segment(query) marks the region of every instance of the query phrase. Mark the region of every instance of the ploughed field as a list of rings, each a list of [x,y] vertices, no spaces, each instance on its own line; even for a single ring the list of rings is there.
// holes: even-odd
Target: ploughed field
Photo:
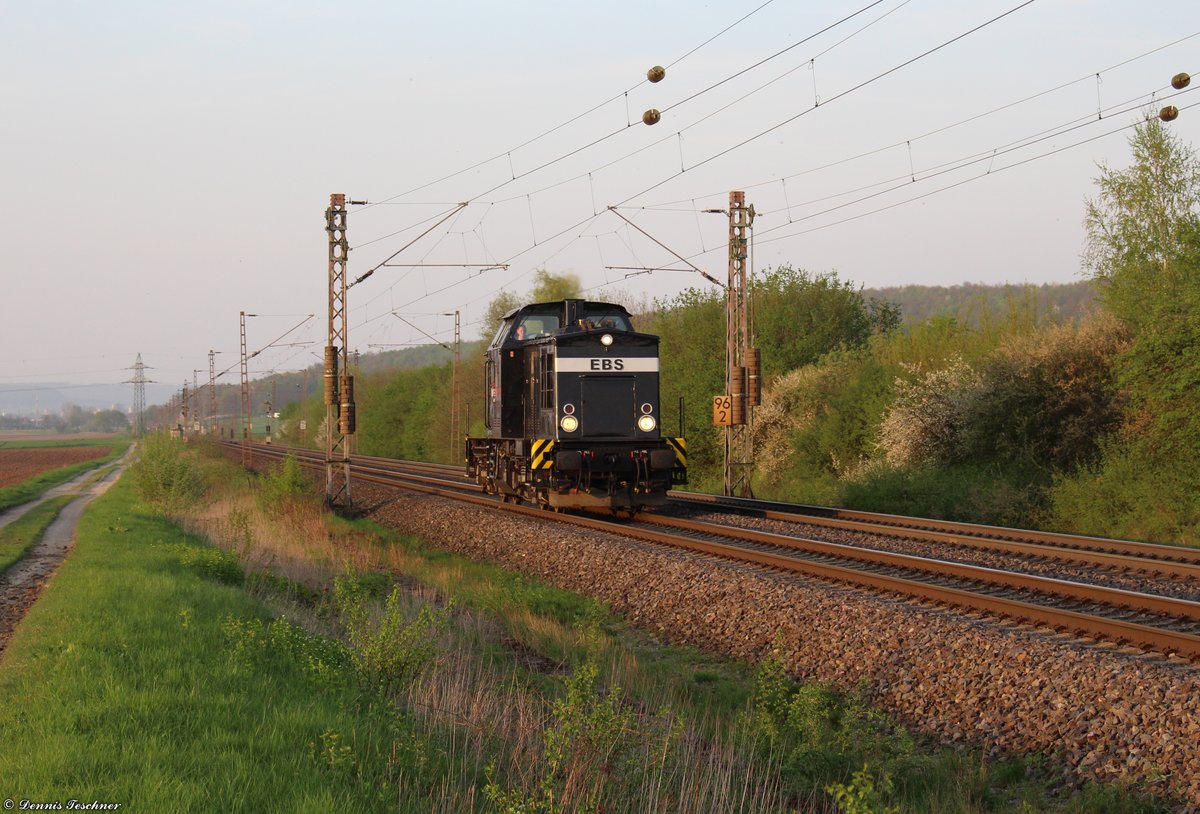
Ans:
[[[0,448],[0,488],[15,485],[47,471],[104,457],[112,451],[109,447],[93,446],[84,447]]]

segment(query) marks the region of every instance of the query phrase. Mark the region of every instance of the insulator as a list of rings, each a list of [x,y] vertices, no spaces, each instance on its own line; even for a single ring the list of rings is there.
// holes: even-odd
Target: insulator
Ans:
[[[661,113],[656,109],[651,108],[644,112],[642,118],[643,122],[648,125],[653,125],[659,122],[661,118]]]
[[[1190,75],[1184,71],[1172,77],[1171,84],[1172,88],[1179,90],[1186,88],[1190,83]]]
[[[337,403],[338,348],[326,345],[324,357],[324,404],[332,405]]]
[[[1179,111],[1177,107],[1173,106],[1167,106],[1162,108],[1159,114],[1159,117],[1162,121],[1167,122],[1173,121],[1178,117]]]
[[[665,76],[666,70],[661,66],[656,65],[647,71],[647,78],[651,83],[656,83],[662,80]]]
[[[747,392],[747,403],[751,406],[757,406],[761,404],[761,355],[758,348],[746,348]]]

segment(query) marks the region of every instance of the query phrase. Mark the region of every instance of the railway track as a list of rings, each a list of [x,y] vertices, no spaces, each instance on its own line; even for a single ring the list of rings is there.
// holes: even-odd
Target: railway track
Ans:
[[[767,519],[845,530],[888,534],[936,543],[979,548],[1079,563],[1092,566],[1137,570],[1157,575],[1200,579],[1200,550],[1122,540],[901,516],[878,513],[673,491],[669,495],[676,505],[731,511]]]
[[[507,504],[483,493],[455,467],[354,455],[353,479],[395,488],[399,487],[579,526],[818,579],[857,586],[1017,620],[1088,638],[1200,661],[1200,602],[1154,592],[1131,590],[857,546],[751,528],[714,520],[645,513],[636,521],[617,522],[592,516],[549,514],[535,507]],[[680,506],[697,505],[775,520],[821,526],[913,538],[949,545],[987,547],[1107,570],[1123,569],[1187,580],[1200,577],[1200,554],[1184,549],[1005,529],[830,510],[824,515],[794,511],[815,509],[682,493],[671,493]],[[290,449],[305,466],[324,467],[323,453]],[[254,456],[278,460],[290,450],[255,444]]]

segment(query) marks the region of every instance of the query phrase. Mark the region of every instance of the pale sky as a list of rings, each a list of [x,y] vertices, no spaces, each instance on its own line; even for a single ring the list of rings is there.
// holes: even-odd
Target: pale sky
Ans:
[[[1080,0],[911,0],[696,2],[270,2],[5,2],[0,17],[4,245],[0,382],[119,383],[139,351],[158,381],[181,384],[218,349],[218,370],[237,361],[239,310],[264,315],[248,322],[248,345],[258,350],[313,313],[298,329],[252,362],[251,374],[309,366],[325,344],[327,254],[324,211],[334,191],[373,205],[349,208],[350,277],[376,266],[465,200],[464,208],[372,276],[349,292],[351,348],[450,340],[456,308],[470,340],[488,303],[501,289],[524,295],[537,268],[578,274],[589,297],[664,297],[707,282],[689,270],[634,274],[623,268],[671,266],[675,259],[606,209],[611,205],[666,245],[720,279],[725,276],[727,220],[700,210],[726,207],[729,190],[743,190],[756,209],[754,264],[832,271],[859,286],[1069,282],[1079,279],[1083,208],[1099,163],[1128,164],[1127,129],[1147,106],[1162,107],[1174,73],[1200,71],[1200,24],[1191,1],[1095,2]],[[1183,111],[1170,127],[1187,143],[1200,147],[1199,82],[1170,101]],[[668,67],[661,84],[644,81],[654,64]],[[640,122],[651,106],[664,112],[652,128]]]

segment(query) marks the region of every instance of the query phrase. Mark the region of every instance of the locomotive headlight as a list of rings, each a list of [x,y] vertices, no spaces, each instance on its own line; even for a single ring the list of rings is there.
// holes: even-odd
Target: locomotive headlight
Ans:
[[[563,431],[568,432],[573,432],[578,429],[579,421],[574,415],[564,415],[560,422],[560,425]]]
[[[613,336],[607,333],[600,336],[600,343],[606,347],[611,346],[614,340]]]
[[[656,425],[656,421],[652,415],[643,415],[637,420],[637,425],[640,430],[644,432],[649,432],[653,431]]]

